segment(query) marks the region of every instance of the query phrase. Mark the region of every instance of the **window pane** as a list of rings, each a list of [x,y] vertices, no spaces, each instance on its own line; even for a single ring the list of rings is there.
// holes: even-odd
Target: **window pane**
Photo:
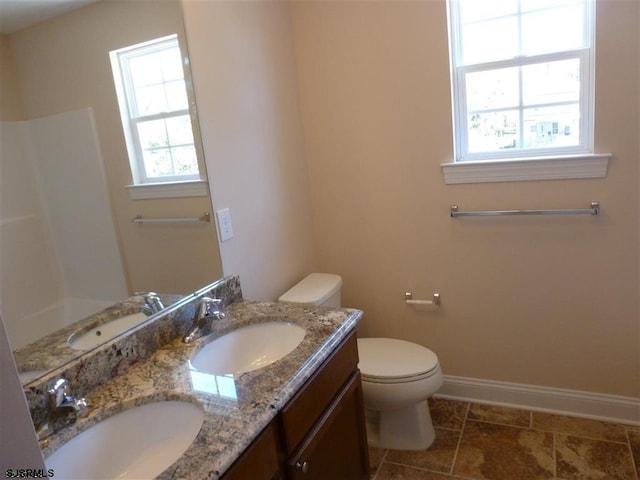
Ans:
[[[545,104],[561,102],[577,102],[580,94],[580,59],[571,59],[571,60],[552,62],[522,67],[523,81],[523,100],[525,105]]]
[[[517,13],[518,7],[518,0],[460,0],[461,19],[463,23],[475,22],[475,21],[513,14]]]
[[[167,129],[170,143],[172,145],[183,145],[187,144],[192,145],[194,142],[191,125],[191,121],[189,115],[185,115],[183,116],[170,118],[166,120]]]
[[[196,152],[194,146],[190,146],[186,147],[178,147],[172,149],[172,153],[174,162],[175,172],[176,175],[187,175],[198,174],[198,169]]]
[[[143,154],[145,170],[148,177],[157,177],[173,175],[173,166],[169,149],[163,148],[164,149],[144,150]]]
[[[184,74],[182,64],[181,55],[178,47],[177,46],[173,48],[164,50],[160,55],[159,59],[162,67],[163,79],[166,81],[181,79],[182,81]]]
[[[129,66],[133,83],[135,87],[161,83],[162,81],[162,71],[155,55],[150,54],[129,57]]]
[[[503,111],[505,112],[481,113],[473,114],[468,116],[468,133],[469,153],[478,153],[513,148],[518,146],[518,111]]]
[[[165,92],[162,84],[137,88],[135,91],[135,99],[137,114],[135,117],[159,113],[167,111],[167,106]]]
[[[523,15],[522,20],[522,54],[530,55],[581,48],[584,46],[583,17],[583,8],[579,5],[565,8],[556,8]]]
[[[465,25],[462,34],[462,64],[466,65],[505,59],[512,58],[518,55],[518,26],[516,17],[510,17],[501,19]]]
[[[574,146],[579,145],[579,125],[580,117],[578,104],[564,106],[524,109],[523,148],[554,147]]]
[[[165,122],[165,120],[155,120],[151,121],[141,122],[137,124],[138,130],[138,135],[141,147],[143,150],[161,147],[168,146],[169,144]]]
[[[179,80],[177,81],[173,81],[165,84],[168,109],[169,112],[180,110],[188,110],[188,99],[185,85],[183,80]]]
[[[489,158],[492,151],[500,158],[514,158],[547,154],[539,150],[545,147],[555,148],[565,153],[578,150],[563,147],[590,147],[593,128],[591,120],[593,104],[591,97],[592,68],[587,68],[592,59],[591,45],[595,8],[593,0],[448,0],[450,8],[450,44],[453,73],[452,82],[455,111],[455,138],[458,160]]]
[[[576,5],[577,3],[581,3],[582,0],[521,0],[521,10],[523,13],[538,10],[544,9],[552,7],[559,7],[572,5]]]
[[[492,109],[510,107],[517,107],[519,104],[519,92],[518,67],[504,69],[476,72],[470,73],[466,75],[466,83],[467,105],[468,111]]]

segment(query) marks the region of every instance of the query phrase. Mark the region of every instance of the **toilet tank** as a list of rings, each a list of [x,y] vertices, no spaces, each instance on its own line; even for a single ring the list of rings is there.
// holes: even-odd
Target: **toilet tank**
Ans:
[[[335,274],[317,273],[311,273],[281,296],[278,299],[279,302],[304,304],[311,305],[337,307],[341,307],[341,290],[342,280],[340,276]]]

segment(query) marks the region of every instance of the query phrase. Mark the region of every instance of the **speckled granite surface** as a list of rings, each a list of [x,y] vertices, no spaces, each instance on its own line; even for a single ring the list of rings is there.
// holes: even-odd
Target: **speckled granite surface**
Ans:
[[[128,315],[140,312],[145,300],[139,295],[134,295],[121,302],[100,311],[95,314],[75,322],[14,351],[14,357],[20,372],[31,371],[47,371],[57,368],[86,353],[77,349],[73,349],[69,346],[68,339],[74,334],[83,333],[108,322]],[[169,306],[183,299],[184,295],[159,295],[163,304]]]
[[[47,404],[46,392],[49,385],[55,378],[64,377],[70,382],[74,395],[82,397],[114,377],[123,374],[132,366],[148,357],[161,347],[183,336],[191,324],[199,297],[206,296],[223,299],[223,307],[242,299],[239,276],[231,276],[219,280],[197,292],[182,299],[164,310],[150,322],[144,322],[130,330],[126,334],[115,338],[53,370],[24,386],[25,395],[30,408],[33,421],[36,426],[40,424]]]
[[[205,412],[204,423],[197,437],[183,456],[158,477],[162,479],[177,478],[189,479],[218,478],[236,459],[337,346],[355,327],[363,312],[351,309],[332,309],[275,303],[233,301],[226,309],[227,317],[215,323],[213,334],[186,345],[181,340],[181,334],[171,342],[160,347],[145,358],[131,363],[124,373],[89,389],[87,383],[81,384],[89,409],[75,423],[50,438],[43,450],[45,457],[69,439],[107,417],[133,406],[157,401],[181,399],[199,404]],[[242,374],[230,380],[225,377],[228,386],[222,394],[203,387],[197,375],[189,366],[189,358],[211,340],[241,326],[268,321],[289,321],[306,329],[305,337],[296,349],[278,361],[261,369]],[[199,297],[213,294],[205,289],[199,292],[179,309],[192,314]],[[234,285],[224,285],[231,290],[226,298],[234,298]],[[173,321],[183,325],[183,319]],[[236,296],[240,294],[238,281]]]

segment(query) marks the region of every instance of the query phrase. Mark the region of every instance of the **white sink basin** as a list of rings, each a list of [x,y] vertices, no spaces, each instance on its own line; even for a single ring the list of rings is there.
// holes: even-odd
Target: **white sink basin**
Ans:
[[[193,403],[182,401],[166,401],[143,405],[124,411],[104,420],[73,438],[45,460],[46,468],[55,470],[55,476],[67,479],[88,479],[107,478],[130,479],[154,478],[176,461],[192,443],[201,428],[204,418],[204,413],[201,407]]]
[[[305,335],[305,329],[295,324],[287,322],[266,322],[242,327],[232,331],[208,343],[191,358],[190,363],[192,368],[200,372],[218,375],[231,374],[239,374],[265,367],[283,357],[295,349],[301,342]]]
[[[148,318],[144,313],[139,312],[115,319],[82,333],[76,332],[69,337],[68,343],[71,348],[79,350],[86,350],[97,346],[109,340],[137,324]]]

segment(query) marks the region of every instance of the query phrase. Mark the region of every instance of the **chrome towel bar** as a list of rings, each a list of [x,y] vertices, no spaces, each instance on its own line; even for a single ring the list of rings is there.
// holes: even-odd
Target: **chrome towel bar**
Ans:
[[[457,205],[451,205],[450,210],[450,217],[471,216],[492,216],[515,215],[552,215],[575,214],[583,214],[598,215],[600,210],[600,202],[595,201],[591,203],[591,208],[581,209],[564,209],[542,210],[514,210],[492,211],[467,211],[463,212],[459,211]]]
[[[210,222],[210,214],[206,211],[202,216],[198,217],[144,217],[140,214],[138,214],[130,220],[134,223],[142,224],[143,223],[187,223],[206,222]]]
[[[416,300],[412,299],[412,292],[405,292],[405,300],[407,304],[414,305],[430,305],[439,306],[441,302],[440,294],[436,292],[433,295],[432,300]]]

